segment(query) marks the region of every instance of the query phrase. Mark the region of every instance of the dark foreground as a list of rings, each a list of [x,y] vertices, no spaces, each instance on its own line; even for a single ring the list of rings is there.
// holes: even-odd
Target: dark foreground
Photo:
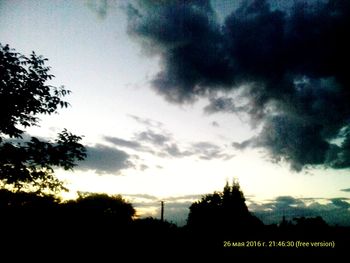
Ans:
[[[153,219],[134,220],[130,222],[117,222],[111,217],[87,217],[83,215],[62,214],[27,211],[26,213],[18,212],[1,216],[1,246],[2,256],[11,258],[49,262],[53,261],[74,259],[81,260],[90,260],[95,259],[99,262],[125,262],[122,258],[133,260],[157,260],[167,261],[172,260],[205,259],[212,257],[219,259],[228,258],[233,259],[238,257],[251,258],[295,259],[308,257],[314,259],[339,259],[350,249],[350,228],[340,227],[309,227],[303,228],[292,226],[285,227],[269,226],[263,226],[256,229],[248,229],[240,228],[223,229],[211,226],[206,228],[196,229],[184,227],[180,228],[168,223]]]

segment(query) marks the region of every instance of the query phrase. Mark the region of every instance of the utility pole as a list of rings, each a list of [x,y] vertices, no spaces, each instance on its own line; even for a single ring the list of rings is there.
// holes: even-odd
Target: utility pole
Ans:
[[[161,201],[161,222],[164,222],[164,201]]]

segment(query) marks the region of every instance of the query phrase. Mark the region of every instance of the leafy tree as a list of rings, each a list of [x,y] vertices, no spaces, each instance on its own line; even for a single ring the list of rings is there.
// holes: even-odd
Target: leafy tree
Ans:
[[[219,230],[225,231],[236,230],[240,230],[243,228],[250,228],[262,225],[261,221],[250,213],[245,203],[245,199],[238,182],[234,181],[231,187],[227,182],[222,192],[216,192],[203,196],[201,200],[194,203],[190,206],[190,212],[188,218],[188,226],[195,228],[205,228],[208,230],[212,229],[216,231]]]
[[[27,141],[23,139],[24,129],[33,126],[37,126],[39,121],[38,115],[56,113],[58,109],[68,107],[68,103],[62,99],[71,92],[62,86],[58,88],[46,83],[55,76],[49,74],[50,68],[44,64],[48,60],[33,53],[28,57],[20,54],[14,50],[0,44],[0,178],[1,186],[15,191],[22,190],[35,191],[39,193],[58,192],[65,189],[62,182],[54,175],[54,167],[61,167],[67,170],[74,168],[76,160],[83,160],[86,156],[84,145],[79,143],[82,138],[64,130],[60,133],[54,142],[42,140],[32,137]]]
[[[10,210],[19,210],[25,208],[29,210],[32,209],[38,209],[36,210],[42,209],[47,211],[48,209],[56,207],[60,204],[60,199],[52,195],[39,196],[34,193],[21,192],[15,193],[6,189],[0,189],[0,207],[1,211]],[[4,214],[1,218],[3,219]]]
[[[135,214],[135,210],[132,205],[125,200],[119,195],[110,196],[106,194],[92,193],[79,193],[79,197],[75,200],[70,201],[65,204],[73,213],[77,213],[78,217],[93,218],[101,218],[99,219],[107,218],[112,219],[120,223],[126,223],[131,222]]]

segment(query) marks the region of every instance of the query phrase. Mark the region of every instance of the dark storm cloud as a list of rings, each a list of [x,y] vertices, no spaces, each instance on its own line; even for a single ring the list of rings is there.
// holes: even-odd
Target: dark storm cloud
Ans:
[[[209,1],[195,1],[138,1],[128,6],[128,33],[143,43],[144,49],[161,57],[161,70],[152,80],[153,88],[170,102],[177,103],[192,102],[202,96],[209,96],[209,104],[205,109],[206,113],[225,112],[245,112],[250,116],[252,125],[262,127],[261,132],[255,137],[241,144],[236,143],[237,148],[256,147],[264,147],[275,161],[286,160],[290,162],[293,169],[299,170],[308,165],[324,165],[335,168],[350,168],[350,108],[347,104],[350,100],[348,68],[350,42],[348,36],[350,32],[350,2],[346,0],[312,1],[295,1],[291,4],[280,4],[281,1],[244,1],[228,15],[223,22],[219,21]],[[237,91],[240,90],[240,98],[218,97],[212,95],[219,91]],[[340,143],[333,144],[334,139],[340,139]]]
[[[341,189],[340,191],[346,192],[350,192],[350,188],[345,188],[347,189]]]
[[[77,169],[82,170],[94,170],[100,174],[118,174],[121,170],[134,167],[134,164],[130,160],[130,155],[123,151],[110,147],[98,144],[94,146],[86,146],[87,154],[87,158],[83,161],[79,161]]]
[[[220,85],[225,82],[228,74],[227,69],[227,61],[224,56],[222,44],[223,37],[220,31],[220,28],[215,19],[215,13],[211,7],[209,1],[198,0],[185,2],[175,1],[140,1],[128,7],[128,16],[129,18],[128,29],[129,34],[136,37],[141,40],[146,50],[151,52],[161,54],[163,70],[158,73],[154,78],[152,82],[155,90],[169,101],[174,102],[189,102],[194,100],[196,96],[205,93],[208,87],[214,85]]]
[[[237,112],[237,110],[235,106],[232,98],[221,97],[211,98],[209,99],[210,103],[204,108],[204,112],[211,114],[212,113],[223,112],[232,113]]]
[[[301,170],[304,165],[311,164],[323,164],[326,160],[327,155],[330,153],[330,146],[328,142],[324,141],[319,133],[320,127],[309,123],[296,117],[277,115],[267,119],[260,134],[256,137],[241,143],[233,143],[233,146],[239,149],[243,149],[249,147],[263,147],[268,149],[273,159],[278,161],[283,160],[289,161],[293,170]]]

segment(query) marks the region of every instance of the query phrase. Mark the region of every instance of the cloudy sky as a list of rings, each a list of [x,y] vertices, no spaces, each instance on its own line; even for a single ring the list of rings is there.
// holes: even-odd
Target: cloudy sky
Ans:
[[[166,200],[166,219],[183,224],[190,204],[203,194],[222,189],[226,180],[238,179],[247,198],[250,209],[267,222],[279,221],[282,216],[311,216],[322,215],[329,223],[350,224],[350,108],[347,104],[350,100],[348,71],[350,2],[346,1],[230,1],[226,0],[198,1],[121,1],[113,0],[59,1],[49,0],[37,1],[1,0],[0,5],[0,42],[28,55],[33,51],[48,58],[55,78],[51,84],[58,86],[63,85],[73,92],[68,99],[72,106],[53,116],[41,116],[41,126],[27,131],[32,135],[51,138],[64,128],[84,137],[83,141],[88,151],[88,158],[72,172],[57,171],[58,175],[67,182],[70,192],[67,197],[73,196],[76,191],[121,193],[136,206],[140,215],[159,216],[159,200]]]

